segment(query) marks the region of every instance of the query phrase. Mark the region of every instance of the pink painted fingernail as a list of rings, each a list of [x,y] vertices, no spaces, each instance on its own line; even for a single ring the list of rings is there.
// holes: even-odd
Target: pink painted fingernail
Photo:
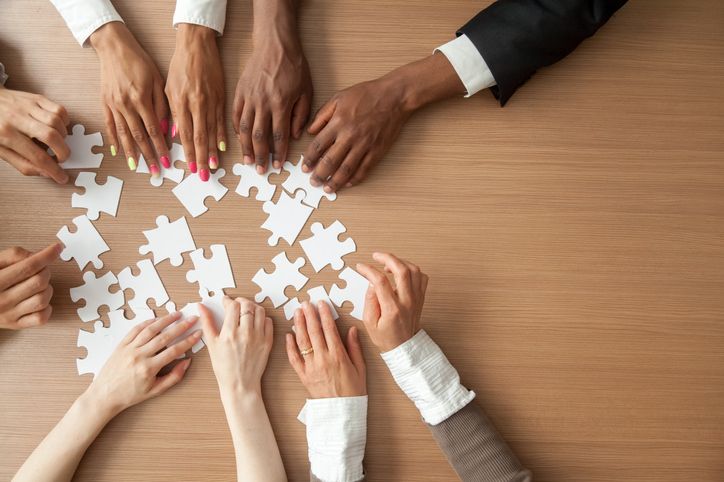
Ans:
[[[171,137],[174,138],[176,137],[178,132],[177,126],[178,125],[174,124],[171,129]]]
[[[188,162],[189,168],[192,173],[196,173],[197,171],[197,166],[196,162]]]
[[[169,124],[168,119],[164,118],[165,119],[162,119],[160,123],[163,134],[166,135],[168,134]]]
[[[202,168],[199,172],[199,176],[203,182],[207,182],[209,179],[209,170],[205,168]]]
[[[210,156],[208,161],[210,169],[216,169],[218,166],[218,160],[216,156],[212,155],[213,156]]]
[[[254,162],[251,156],[245,155],[243,157],[244,164],[251,164]]]
[[[170,168],[171,166],[168,156],[162,156],[160,159],[160,161],[164,168]]]
[[[160,174],[160,170],[158,166],[154,164],[150,166],[150,172],[152,177],[157,178]]]

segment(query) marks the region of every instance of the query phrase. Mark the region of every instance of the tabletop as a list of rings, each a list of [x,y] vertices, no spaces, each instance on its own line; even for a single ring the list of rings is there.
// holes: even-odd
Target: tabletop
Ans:
[[[525,465],[542,481],[716,481],[724,469],[724,94],[724,3],[717,1],[638,0],[623,7],[598,33],[557,65],[540,71],[501,109],[489,92],[450,101],[422,110],[409,121],[392,150],[362,185],[342,192],[333,204],[324,200],[309,222],[342,220],[357,244],[357,252],[345,258],[348,265],[369,259],[372,252],[385,249],[417,263],[431,276],[423,322]],[[81,481],[232,480],[235,475],[232,445],[206,350],[198,353],[185,380],[167,394],[126,411],[110,423],[83,457],[76,478]],[[300,26],[314,81],[316,108],[338,90],[427,55],[488,2],[430,1],[350,0],[343,2],[309,0],[301,7]],[[7,481],[91,379],[76,372],[78,329],[91,329],[79,320],[67,291],[83,281],[75,263],[53,265],[54,317],[45,327],[0,335],[0,477]],[[41,93],[67,106],[72,120],[98,132],[103,127],[96,53],[78,46],[49,2],[38,0],[4,0],[0,17],[0,57],[11,77],[8,87]],[[370,481],[454,480],[455,476],[411,403],[399,391],[365,333],[361,336],[368,365],[369,425],[365,467]],[[241,158],[238,143],[232,141],[221,163],[228,173],[223,182],[231,190],[220,203],[209,200],[210,212],[189,222],[197,245],[226,244],[238,286],[227,294],[252,297],[258,289],[250,278],[283,248],[267,246],[260,202],[235,195],[231,166]],[[34,250],[53,242],[56,231],[80,213],[69,206],[73,185],[59,187],[44,179],[24,178],[4,164],[0,168],[0,248],[18,245]],[[159,213],[178,218],[186,212],[170,192],[172,182],[153,189],[145,175],[131,173],[120,158],[112,159],[106,147],[100,174],[118,176],[126,182],[117,218],[102,216],[96,225],[112,249],[100,258],[113,273],[139,261],[138,247]],[[267,304],[275,324],[274,346],[264,381],[265,400],[290,480],[305,480],[308,470],[304,426],[295,419],[306,393],[286,361],[283,338],[291,325]],[[118,10],[164,74],[174,46],[173,1],[138,2],[116,0]],[[251,11],[249,1],[229,2],[226,33],[219,40],[226,77],[227,130],[231,134],[230,105],[239,73],[250,53]],[[195,288],[185,280],[185,267],[157,266],[172,299],[180,306],[195,299]],[[332,286],[337,274],[328,267],[317,275],[306,265],[311,285]],[[292,146],[290,158],[296,159],[311,139],[306,135]],[[343,331],[356,322],[345,306],[338,324]],[[286,249],[290,256],[303,255],[298,245]]]

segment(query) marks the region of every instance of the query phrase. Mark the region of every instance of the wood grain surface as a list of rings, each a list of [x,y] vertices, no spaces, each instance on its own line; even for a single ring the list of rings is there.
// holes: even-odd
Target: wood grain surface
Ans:
[[[600,32],[558,65],[537,73],[502,110],[488,92],[434,106],[414,115],[391,152],[365,183],[320,206],[309,222],[343,220],[359,247],[347,264],[368,260],[374,250],[387,250],[419,263],[431,278],[423,322],[523,461],[541,481],[721,481],[724,470],[724,48],[724,2],[641,0],[627,4]],[[124,412],[107,427],[82,460],[77,481],[233,480],[235,471],[232,447],[207,352],[197,355],[185,381],[165,395]],[[309,0],[301,11],[302,38],[313,72],[316,109],[336,91],[426,55],[488,2],[427,1],[351,0],[341,2]],[[75,346],[80,323],[67,290],[83,281],[73,262],[53,265],[55,315],[47,327],[0,335],[0,479],[7,481],[91,379],[76,375],[75,359],[84,353]],[[38,0],[4,0],[0,9],[0,58],[11,76],[9,87],[38,92],[66,105],[74,122],[102,130],[98,61],[92,49],[80,49],[49,2]],[[366,469],[370,481],[440,481],[456,479],[413,406],[397,388],[365,334],[370,400]],[[43,179],[24,178],[4,164],[0,168],[0,249],[17,244],[33,250],[53,242],[57,230],[79,213],[69,207],[73,186],[59,187]],[[253,297],[252,275],[282,249],[267,247],[261,205],[230,192],[219,204],[209,200],[210,212],[189,222],[198,246],[226,243],[239,287],[229,293]],[[104,216],[95,224],[113,249],[101,258],[114,273],[140,259],[137,249],[157,215],[182,216],[185,211],[170,192],[170,183],[154,190],[144,175],[130,173],[120,159],[112,159],[108,152],[100,174],[121,177],[126,183],[117,219]],[[264,380],[264,395],[290,480],[304,481],[308,471],[304,426],[295,419],[306,394],[286,361],[282,339],[289,327],[280,310],[270,310],[275,321],[275,344]],[[174,47],[173,2],[114,1],[134,33],[165,74]],[[239,73],[250,53],[251,10],[248,1],[229,2],[226,33],[220,40],[225,72],[228,111]],[[170,294],[179,305],[194,299],[194,287],[185,281],[185,267],[158,266]],[[223,182],[233,190],[232,164],[241,160],[238,142],[232,142],[221,163],[229,174]],[[328,268],[316,276],[307,265],[310,284],[332,285],[336,275]],[[307,135],[290,150],[295,160],[310,139]],[[347,306],[339,323],[344,330],[353,323]],[[295,245],[289,255],[303,254]]]

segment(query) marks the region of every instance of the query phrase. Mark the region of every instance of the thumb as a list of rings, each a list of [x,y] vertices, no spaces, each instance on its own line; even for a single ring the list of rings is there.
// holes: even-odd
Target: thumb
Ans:
[[[365,362],[360,343],[358,329],[354,326],[349,329],[347,336],[347,348],[350,359],[360,375],[365,373]]]
[[[376,328],[381,315],[381,310],[379,301],[376,294],[374,286],[370,283],[367,289],[365,297],[365,302],[363,312],[363,321],[368,332],[372,329]]]
[[[336,101],[332,99],[322,106],[315,116],[314,120],[308,128],[308,132],[313,135],[318,134],[321,130],[329,121],[332,117],[336,109]]]
[[[207,344],[209,343],[207,342],[214,339],[219,336],[218,330],[212,313],[203,303],[199,302],[198,305],[203,334]]]

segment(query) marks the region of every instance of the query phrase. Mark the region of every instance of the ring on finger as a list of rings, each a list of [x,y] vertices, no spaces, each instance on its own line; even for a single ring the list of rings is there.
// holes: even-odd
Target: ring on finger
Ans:
[[[304,349],[300,350],[300,354],[303,356],[306,356],[312,354],[314,351],[313,347],[311,347]]]

